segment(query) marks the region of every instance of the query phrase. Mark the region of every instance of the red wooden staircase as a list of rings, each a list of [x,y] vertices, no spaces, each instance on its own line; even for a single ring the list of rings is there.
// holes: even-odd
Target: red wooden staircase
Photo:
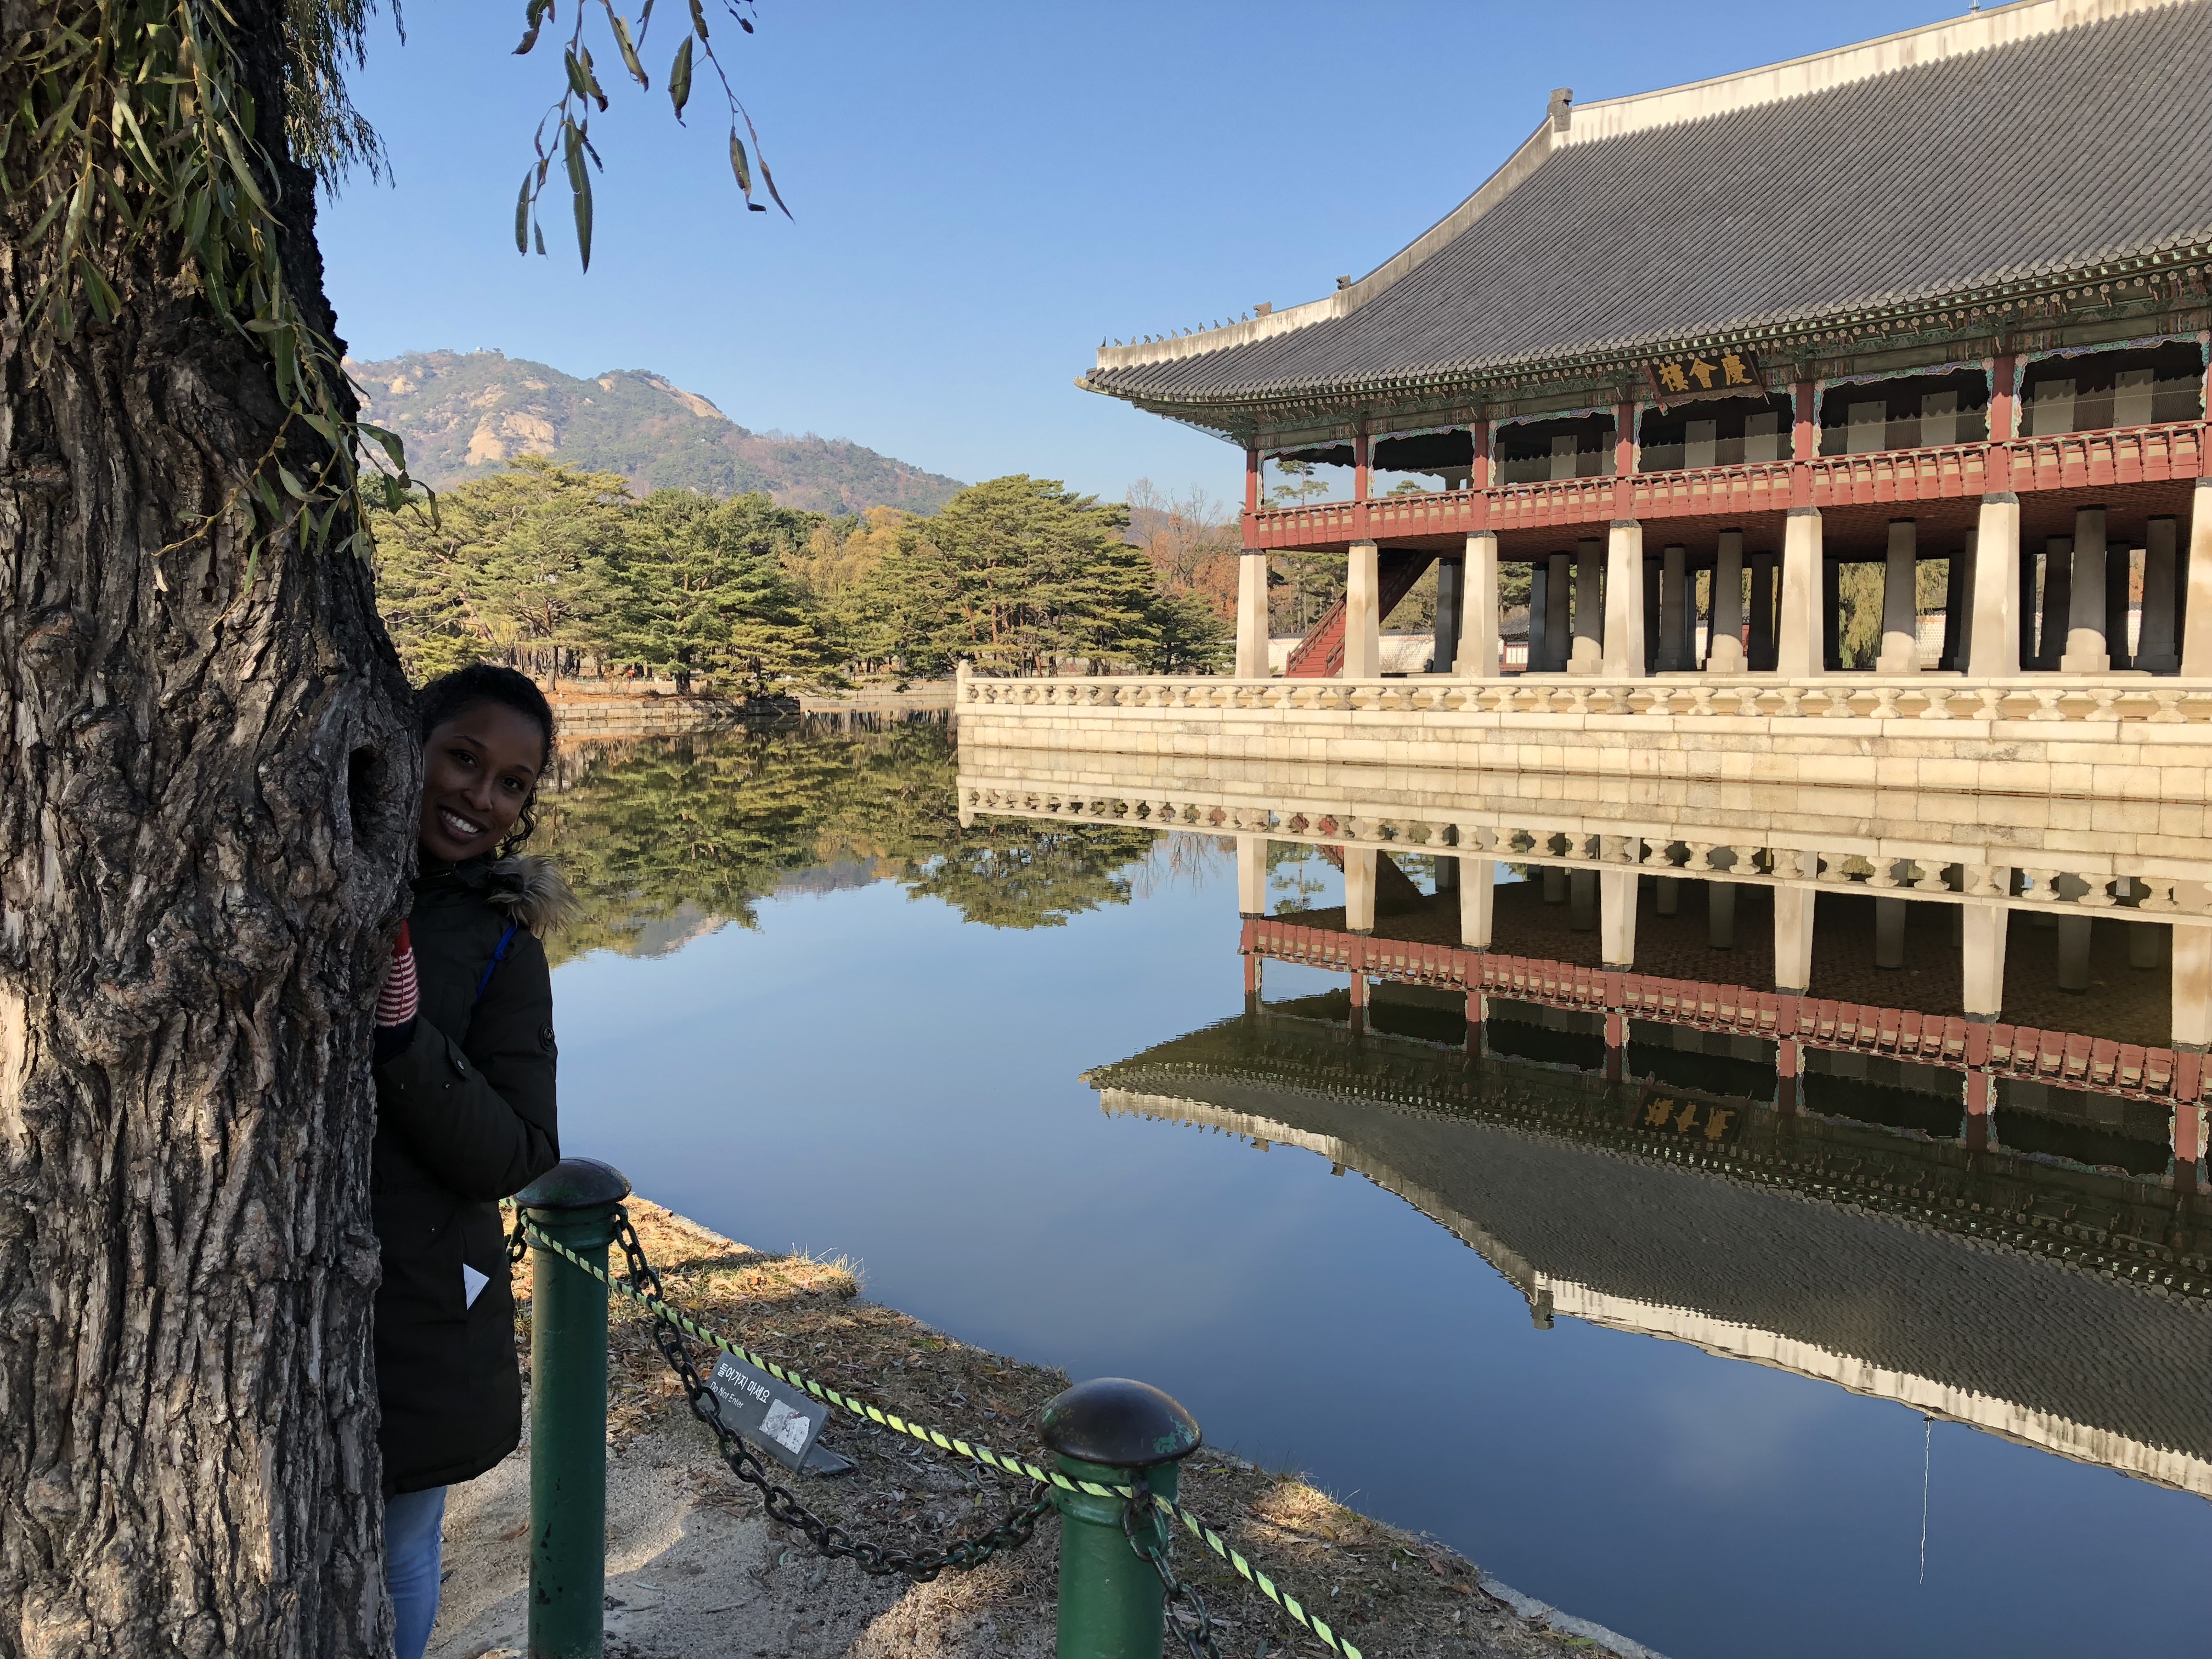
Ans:
[[[1285,672],[1286,678],[1332,678],[1340,673],[1344,661],[1346,603],[1341,596],[1291,653]],[[1432,552],[1385,549],[1378,554],[1378,625],[1386,622],[1398,604],[1403,600],[1437,556]]]

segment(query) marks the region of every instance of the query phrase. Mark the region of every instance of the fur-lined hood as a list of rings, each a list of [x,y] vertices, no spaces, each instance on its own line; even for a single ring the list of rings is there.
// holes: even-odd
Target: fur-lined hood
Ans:
[[[574,892],[551,859],[524,854],[497,860],[488,867],[483,897],[540,939],[573,921],[580,907]]]

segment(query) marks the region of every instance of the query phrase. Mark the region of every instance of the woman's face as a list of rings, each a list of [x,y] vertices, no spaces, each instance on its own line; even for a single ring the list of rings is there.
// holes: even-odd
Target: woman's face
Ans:
[[[545,757],[544,732],[535,720],[501,702],[482,702],[465,708],[433,730],[425,744],[425,778],[419,824],[419,842],[425,854],[447,862],[459,862],[493,850],[515,823],[535,784]]]

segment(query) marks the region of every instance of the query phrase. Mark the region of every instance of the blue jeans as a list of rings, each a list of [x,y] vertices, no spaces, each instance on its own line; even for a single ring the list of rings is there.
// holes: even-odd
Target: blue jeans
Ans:
[[[443,1517],[447,1488],[441,1486],[392,1497],[386,1504],[386,1588],[395,1610],[395,1659],[422,1659],[436,1618],[441,1576]]]

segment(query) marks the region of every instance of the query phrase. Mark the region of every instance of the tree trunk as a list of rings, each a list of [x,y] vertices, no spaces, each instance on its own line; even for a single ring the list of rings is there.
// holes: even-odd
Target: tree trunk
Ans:
[[[124,313],[82,332],[35,374],[21,325],[36,278],[26,236],[39,202],[0,201],[0,1656],[351,1655],[388,1650],[370,1318],[379,1255],[368,1212],[372,1006],[410,860],[420,761],[404,676],[374,613],[370,572],[351,556],[273,542],[249,575],[237,514],[167,553],[250,477],[283,418],[267,357],[216,323],[159,230],[125,267]],[[268,155],[284,157],[279,0],[230,0]],[[327,329],[308,178],[279,159],[291,281],[311,320]],[[303,476],[315,441],[295,424],[285,454]],[[62,21],[96,30],[94,7],[63,3]]]

